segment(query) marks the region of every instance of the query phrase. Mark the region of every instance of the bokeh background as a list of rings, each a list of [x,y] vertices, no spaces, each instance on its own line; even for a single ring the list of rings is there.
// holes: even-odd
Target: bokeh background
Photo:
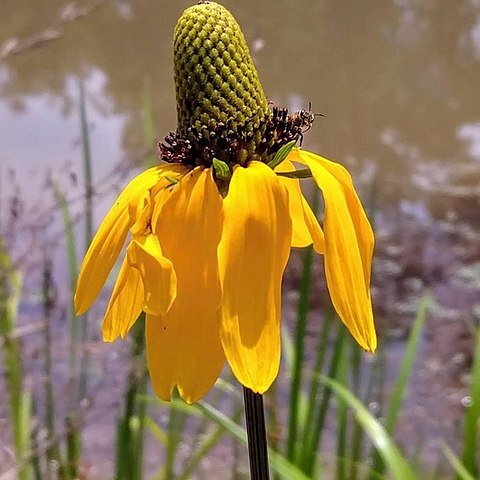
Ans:
[[[243,28],[269,100],[290,110],[309,109],[323,114],[305,136],[303,146],[348,166],[375,225],[377,242],[372,288],[378,329],[382,341],[385,388],[369,406],[376,413],[396,376],[420,298],[428,291],[435,302],[425,327],[396,434],[397,443],[407,452],[422,443],[422,463],[433,471],[440,463],[440,442],[459,443],[463,414],[470,404],[469,383],[475,332],[480,316],[480,2],[476,0],[266,0],[223,1]],[[85,136],[82,132],[81,111],[84,106],[92,167],[95,228],[117,193],[138,169],[151,162],[156,143],[177,126],[172,71],[172,33],[176,20],[191,1],[136,0],[70,1],[0,0],[0,234],[12,264],[22,275],[21,295],[15,332],[20,341],[24,367],[23,388],[38,396],[35,407],[40,417],[44,414],[44,323],[50,326],[56,415],[61,436],[71,381],[69,377],[71,294],[62,201],[66,202],[74,227],[78,261],[85,250],[84,183]],[[85,478],[109,478],[113,476],[116,420],[121,411],[128,368],[129,343],[102,344],[99,329],[108,289],[89,315],[86,337],[78,348],[90,357],[81,420],[83,440],[82,471]],[[0,479],[16,478],[6,383],[0,379]],[[301,269],[300,254],[294,254],[286,274],[284,312],[286,323],[292,329]],[[308,335],[318,334],[325,288],[321,280],[321,262],[316,262]],[[156,472],[162,461],[155,440],[146,438],[146,472]],[[203,470],[231,461],[232,449],[219,446],[213,459],[204,459]],[[46,262],[51,305],[46,318],[44,297]],[[334,443],[335,432],[329,432],[325,444]],[[313,356],[314,346],[305,355]]]

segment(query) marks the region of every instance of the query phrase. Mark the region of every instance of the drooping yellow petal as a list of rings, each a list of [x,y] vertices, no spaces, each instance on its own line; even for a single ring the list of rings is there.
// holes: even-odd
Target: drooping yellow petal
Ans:
[[[369,289],[371,277],[371,269],[374,245],[375,241],[373,231],[356,191],[350,174],[342,165],[310,152],[294,148],[294,152],[301,152],[300,157],[304,159],[302,163],[308,165],[308,158],[313,162],[321,164],[330,174],[334,176],[341,185],[349,208],[359,245],[364,273],[366,285]]]
[[[91,305],[99,293],[119,254],[127,236],[129,225],[129,217],[128,208],[129,204],[137,202],[151,188],[159,182],[165,185],[171,183],[165,177],[178,177],[184,174],[187,170],[185,166],[177,164],[168,164],[148,169],[136,177],[127,185],[105,217],[90,245],[83,261],[77,283],[75,298],[75,308],[77,315],[84,313]]]
[[[139,272],[134,268],[129,265],[126,257],[123,262],[112,293],[106,312],[102,327],[103,340],[107,342],[112,342],[119,336],[124,338],[129,330],[133,325],[141,312],[144,299],[144,293],[143,286]]]
[[[264,164],[252,161],[247,168],[236,167],[232,176],[228,193],[224,201],[224,227],[219,249],[219,267],[222,290],[222,319],[221,338],[227,359],[237,379],[245,386],[259,393],[265,392],[274,380],[278,372],[280,357],[280,328],[281,280],[289,256],[291,237],[291,224],[288,201],[288,193],[271,169]]]
[[[290,155],[289,160],[305,164],[310,168],[315,181],[323,193],[325,205],[324,227],[325,237],[325,267],[327,283],[334,307],[342,320],[360,345],[365,349],[373,352],[376,347],[376,338],[370,294],[370,276],[374,242],[372,229],[356,193],[350,175],[342,166],[311,153],[295,148]]]
[[[324,236],[318,221],[304,197],[301,191],[299,179],[289,178],[278,176],[278,180],[283,184],[288,191],[290,216],[292,220],[292,238],[291,247],[304,247],[313,244],[316,252],[320,254],[324,254]],[[294,171],[295,167],[290,161],[286,160],[275,168],[275,172],[285,172]]]
[[[163,256],[161,248],[158,239],[155,235],[147,235],[147,236],[136,238],[132,240],[127,249],[127,259],[130,265],[138,270],[141,276],[144,288],[144,300],[142,309],[147,313],[155,315],[165,315],[170,308],[175,298],[177,285],[176,275],[171,261]]]
[[[217,247],[221,236],[223,220],[221,197],[215,184],[210,169],[197,168],[183,178],[171,191],[158,219],[157,232],[164,255],[173,263],[177,277],[177,296],[166,316],[147,315],[146,334],[147,338],[148,365],[154,389],[160,398],[169,401],[173,387],[177,385],[180,394],[185,401],[192,403],[206,394],[218,377],[225,361],[223,350],[220,341],[220,328],[219,305],[221,300],[217,260]]]
[[[313,244],[314,250],[319,254],[325,254],[325,244],[324,233],[321,228],[315,215],[308,204],[302,194],[302,203],[303,207],[304,219],[311,236]]]
[[[151,223],[154,206],[154,201],[151,190],[147,190],[133,202],[130,202],[128,209],[130,220],[129,224],[130,226],[130,232],[132,236],[138,238],[146,235],[152,231],[151,227]]]

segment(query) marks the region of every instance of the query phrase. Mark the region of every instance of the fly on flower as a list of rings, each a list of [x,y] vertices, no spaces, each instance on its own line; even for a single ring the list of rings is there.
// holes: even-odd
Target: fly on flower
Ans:
[[[374,352],[376,344],[370,294],[370,277],[374,239],[371,227],[347,171],[340,165],[293,145],[302,137],[302,125],[286,112],[270,109],[242,32],[232,15],[222,5],[204,1],[186,10],[177,23],[174,33],[174,68],[178,123],[176,133],[170,133],[160,145],[161,164],[140,174],[127,185],[103,221],[86,254],[79,276],[75,300],[77,314],[81,314],[93,304],[126,241],[127,249],[106,312],[102,329],[105,342],[125,336],[141,312],[145,312],[148,365],[154,389],[160,398],[169,400],[174,387],[188,403],[194,402],[207,393],[218,377],[226,361],[240,383],[258,393],[265,392],[277,376],[280,360],[280,322],[282,277],[292,248],[312,245],[324,258],[327,284],[336,312],[363,349]],[[299,179],[306,170],[323,194],[325,209],[322,229],[301,192]],[[295,170],[294,163],[301,165],[303,170]]]

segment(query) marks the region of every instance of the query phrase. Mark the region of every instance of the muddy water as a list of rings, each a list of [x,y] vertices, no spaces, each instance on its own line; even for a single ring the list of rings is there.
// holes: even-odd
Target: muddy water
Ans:
[[[401,341],[409,327],[419,294],[429,286],[440,304],[427,329],[407,419],[403,438],[408,438],[418,419],[428,415],[432,436],[451,436],[466,393],[465,375],[471,348],[469,329],[478,319],[480,263],[479,231],[480,165],[480,2],[476,0],[415,1],[411,0],[378,1],[248,0],[223,2],[238,18],[255,58],[266,93],[273,102],[296,110],[312,104],[313,111],[324,114],[305,137],[304,145],[350,167],[363,198],[375,211],[378,242],[374,294],[379,325]],[[0,9],[0,151],[2,182],[2,225],[27,224],[40,203],[47,211],[52,199],[45,186],[47,176],[52,174],[75,196],[82,155],[79,140],[79,80],[85,87],[95,179],[122,186],[126,178],[109,176],[118,163],[140,158],[145,150],[143,103],[152,104],[155,133],[158,139],[176,128],[171,43],[173,25],[183,9],[193,2],[136,1],[90,2],[3,0]],[[19,212],[12,208],[14,197],[21,198]],[[96,216],[100,217],[107,205],[100,202]],[[51,220],[47,217],[39,229],[46,228]]]

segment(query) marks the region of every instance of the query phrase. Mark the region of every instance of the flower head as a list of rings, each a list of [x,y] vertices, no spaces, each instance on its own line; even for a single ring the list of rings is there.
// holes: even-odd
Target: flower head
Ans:
[[[102,329],[105,342],[125,336],[141,312],[145,311],[148,364],[154,389],[160,398],[169,400],[174,386],[188,403],[194,402],[208,392],[227,361],[236,377],[243,385],[259,393],[266,391],[277,376],[280,360],[281,283],[291,248],[313,245],[316,252],[324,256],[327,283],[333,304],[340,318],[363,349],[374,352],[376,344],[370,294],[370,275],[374,240],[372,230],[348,173],[343,166],[294,146],[312,120],[304,111],[290,116],[285,109],[269,108],[241,30],[231,14],[219,4],[204,1],[186,10],[175,27],[174,50],[178,122],[177,131],[168,135],[160,146],[163,164],[141,173],[128,184],[104,219],[87,252],[80,272],[75,299],[76,312],[80,314],[89,308],[97,296],[128,238],[128,246],[107,308]],[[323,231],[301,192],[298,172],[292,162],[302,165],[322,191],[325,205]]]

